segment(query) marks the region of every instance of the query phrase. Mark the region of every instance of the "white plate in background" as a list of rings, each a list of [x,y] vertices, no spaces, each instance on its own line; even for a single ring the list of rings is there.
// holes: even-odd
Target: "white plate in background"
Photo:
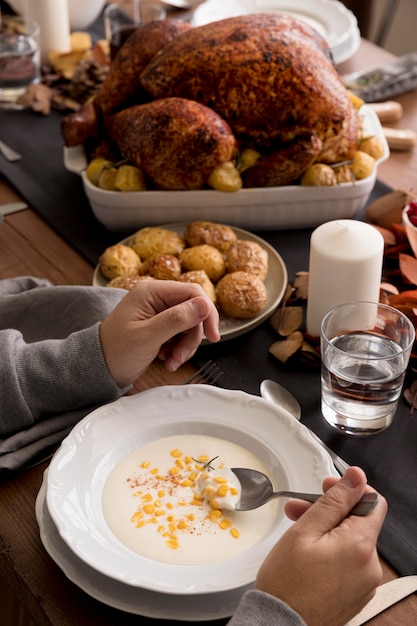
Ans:
[[[278,12],[288,14],[307,23],[318,31],[326,40],[331,50],[336,63],[340,63],[346,60],[356,51],[360,43],[360,33],[358,28],[357,17],[338,0],[226,0],[207,0],[195,9],[191,22],[193,26],[198,26],[218,20],[240,15],[259,13]]]

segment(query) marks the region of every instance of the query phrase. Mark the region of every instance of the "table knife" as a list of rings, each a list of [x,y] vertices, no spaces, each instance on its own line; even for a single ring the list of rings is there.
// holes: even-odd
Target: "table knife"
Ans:
[[[3,216],[8,214],[17,212],[28,208],[27,204],[23,202],[15,202],[13,203],[8,203],[1,205],[0,206],[0,216]]]
[[[360,626],[409,595],[417,591],[417,575],[411,575],[398,578],[381,585],[377,589],[374,598],[351,620],[345,626]]]

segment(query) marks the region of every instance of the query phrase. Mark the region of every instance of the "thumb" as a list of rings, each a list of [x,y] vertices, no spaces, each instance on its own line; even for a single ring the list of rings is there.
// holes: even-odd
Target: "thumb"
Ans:
[[[158,340],[161,345],[180,333],[190,330],[206,320],[211,311],[210,304],[206,298],[202,296],[198,296],[168,308],[160,312],[151,319],[152,331],[158,338]]]
[[[318,537],[322,536],[337,526],[347,517],[354,506],[361,498],[365,490],[367,482],[365,473],[358,467],[350,467],[340,479],[324,493],[322,497],[303,514],[298,523],[310,528],[310,535],[312,531]]]

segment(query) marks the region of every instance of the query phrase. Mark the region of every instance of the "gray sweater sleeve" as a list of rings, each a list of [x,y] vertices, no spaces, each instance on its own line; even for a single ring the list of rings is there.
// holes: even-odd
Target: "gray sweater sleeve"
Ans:
[[[0,391],[0,437],[4,437],[32,426],[40,417],[50,413],[57,413],[115,400],[126,390],[120,390],[109,373],[103,356],[99,338],[99,322],[91,327],[73,333],[65,339],[51,339],[26,344],[20,332],[13,329],[0,331],[0,374],[1,378]]]
[[[273,596],[264,592],[257,590],[249,590],[244,595],[235,613],[228,623],[229,626],[307,626],[305,621],[287,605]]]

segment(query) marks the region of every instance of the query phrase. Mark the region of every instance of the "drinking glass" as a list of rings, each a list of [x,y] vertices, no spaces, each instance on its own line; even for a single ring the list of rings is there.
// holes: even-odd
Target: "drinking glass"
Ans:
[[[0,108],[15,109],[20,109],[24,107],[16,102],[18,97],[24,93],[27,87],[31,84],[39,82],[40,76],[39,27],[35,21],[24,17],[8,15],[0,15]]]
[[[104,15],[105,34],[110,46],[110,58],[114,59],[118,50],[132,32],[144,24],[152,21],[164,19],[166,16],[166,11],[161,5],[147,2],[142,3],[141,0],[120,0],[119,2],[110,4],[105,8]]]
[[[359,436],[374,434],[386,429],[394,419],[415,337],[415,328],[407,316],[393,307],[373,302],[353,302],[337,306],[328,312],[322,321],[321,330],[321,410],[324,418],[331,426],[343,433]]]

